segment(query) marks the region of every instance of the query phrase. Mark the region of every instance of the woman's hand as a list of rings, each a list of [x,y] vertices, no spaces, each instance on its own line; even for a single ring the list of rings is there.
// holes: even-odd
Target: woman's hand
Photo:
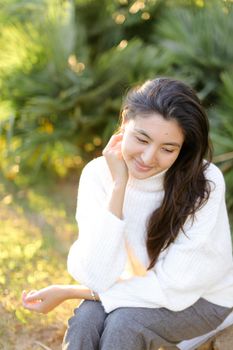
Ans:
[[[123,136],[123,135],[124,134],[120,133],[118,134],[114,134],[110,139],[103,151],[103,156],[104,156],[106,160],[112,176],[114,183],[121,184],[126,184],[128,180],[128,170],[125,162],[122,156],[121,148],[121,144]]]
[[[28,293],[24,291],[22,294],[22,300],[23,306],[27,309],[31,311],[35,311],[41,313],[48,313],[60,304],[66,300],[71,299],[80,299],[93,300],[93,293],[90,289],[84,286],[80,285],[52,285],[42,289],[38,291],[33,290]],[[97,293],[95,293],[95,300],[99,300],[99,297]]]
[[[24,291],[22,295],[22,299],[23,305],[26,309],[33,311],[35,311],[41,313],[45,313],[45,314],[52,310],[57,306],[67,299],[67,297],[66,292],[64,287],[59,285],[52,285],[50,286],[42,289],[38,291],[33,290],[28,293]]]
[[[113,186],[111,196],[109,199],[108,207],[109,211],[122,220],[123,216],[123,207],[125,192],[126,187],[128,179],[128,170],[125,162],[123,158],[121,150],[121,146],[123,134],[114,134],[110,139],[108,143],[103,151],[103,155],[106,160],[112,176],[113,182]]]

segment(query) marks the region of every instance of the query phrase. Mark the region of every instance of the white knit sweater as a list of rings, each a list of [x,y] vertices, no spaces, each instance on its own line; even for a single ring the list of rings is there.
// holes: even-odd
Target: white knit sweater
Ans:
[[[111,175],[106,162],[102,156],[90,162],[83,170],[80,180],[78,195],[78,202],[76,218],[79,226],[79,236],[72,246],[68,256],[68,270],[75,280],[99,293],[100,298],[105,310],[109,312],[119,307],[145,307],[154,308],[165,307],[174,311],[184,310],[202,297],[213,303],[228,307],[233,307],[233,269],[231,237],[225,202],[225,183],[221,172],[215,165],[211,164],[206,171],[206,178],[210,180],[212,190],[209,200],[196,214],[194,222],[188,219],[185,224],[185,234],[181,231],[175,241],[164,251],[160,255],[155,267],[147,272],[149,261],[145,245],[146,233],[146,221],[155,208],[159,207],[164,194],[163,187],[164,172],[143,180],[130,178],[127,185],[124,202],[122,221],[107,210],[107,205],[112,186]]]

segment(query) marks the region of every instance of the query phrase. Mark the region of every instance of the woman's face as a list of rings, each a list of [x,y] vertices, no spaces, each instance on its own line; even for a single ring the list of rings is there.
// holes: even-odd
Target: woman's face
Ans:
[[[123,131],[122,148],[122,154],[128,168],[129,174],[135,178],[140,179],[144,179],[159,173],[171,167],[177,158],[181,149],[184,140],[184,136],[182,130],[175,119],[171,120],[166,120],[159,114],[154,113],[154,114],[144,116],[138,116],[122,124]]]

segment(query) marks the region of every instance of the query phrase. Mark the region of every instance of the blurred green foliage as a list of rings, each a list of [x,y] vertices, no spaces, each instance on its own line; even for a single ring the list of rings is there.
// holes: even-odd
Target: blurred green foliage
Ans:
[[[196,89],[210,115],[216,157],[215,160],[225,173],[228,189],[227,193],[230,212],[233,208],[233,135],[231,119],[233,95],[233,49],[231,37],[233,30],[233,4],[231,0],[89,0],[1,0],[0,21],[0,97],[0,135],[1,171],[8,179],[16,182],[31,181],[37,179],[41,172],[62,177],[66,176],[73,170],[77,171],[91,158],[100,154],[102,148],[117,125],[121,101],[126,89],[147,79],[160,75],[172,76],[185,81]]]

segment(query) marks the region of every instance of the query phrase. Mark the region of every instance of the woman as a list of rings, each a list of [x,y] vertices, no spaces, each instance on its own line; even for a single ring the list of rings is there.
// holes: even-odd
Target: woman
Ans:
[[[164,78],[149,81],[128,93],[123,104],[120,131],[112,136],[103,152],[103,156],[93,160],[84,169],[80,178],[77,212],[79,228],[79,238],[71,247],[68,258],[68,270],[75,280],[84,285],[52,286],[41,290],[23,294],[23,304],[28,309],[47,313],[67,298],[85,299],[69,322],[63,345],[64,349],[71,350],[87,349],[118,350],[158,349],[162,346],[172,346],[183,340],[199,336],[216,328],[231,313],[233,306],[233,270],[230,232],[224,197],[225,187],[223,176],[218,168],[210,162],[211,149],[208,137],[208,122],[205,112],[193,90],[180,81]]]

